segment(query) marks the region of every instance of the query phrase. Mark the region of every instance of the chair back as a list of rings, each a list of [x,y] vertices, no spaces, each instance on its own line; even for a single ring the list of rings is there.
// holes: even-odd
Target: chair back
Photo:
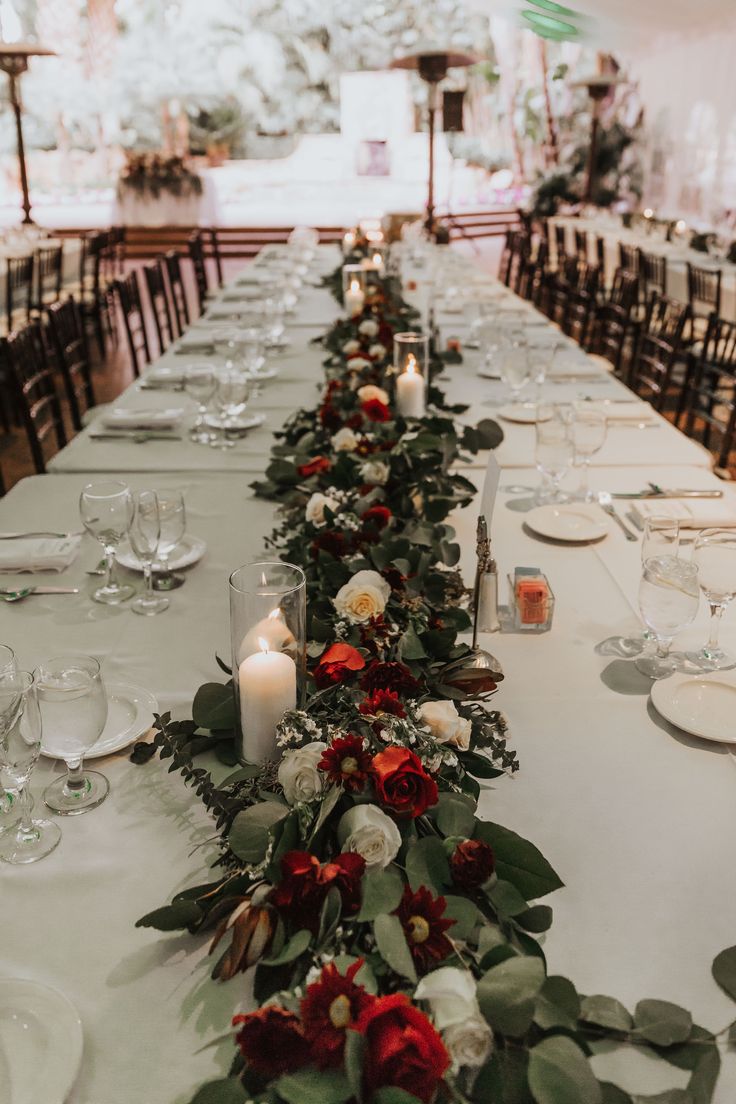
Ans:
[[[183,279],[180,254],[174,249],[165,254],[164,260],[173,307],[173,316],[176,322],[177,330],[177,336],[181,336],[190,323],[190,318],[188,304]]]
[[[639,247],[621,242],[619,242],[619,268],[634,273],[638,275],[640,270],[640,251]]]
[[[41,246],[35,251],[36,282],[34,307],[40,311],[58,301],[61,295],[63,254],[63,244],[51,246]]]
[[[705,314],[709,315],[714,312],[719,316],[721,312],[721,294],[722,270],[699,267],[688,262],[687,266],[688,300],[693,315],[701,317]]]
[[[224,283],[222,260],[218,230],[216,227],[209,227],[206,232],[207,236],[206,240],[209,247],[210,254],[214,262],[217,281],[217,286],[222,288]]]
[[[563,260],[566,256],[567,252],[565,227],[557,223],[554,226],[555,241],[557,260],[557,265],[558,269],[562,267]]]
[[[20,256],[9,256],[6,260],[6,301],[5,306],[8,333],[24,322],[29,321],[32,307],[33,297],[34,254]]]
[[[673,368],[683,348],[683,333],[690,316],[689,306],[663,296],[654,295],[648,305],[643,329],[641,333],[629,375],[629,384],[633,390],[650,401],[660,411],[663,407],[670,388]]]
[[[588,256],[588,239],[586,231],[575,228],[574,233],[576,255],[579,261],[587,262]]]
[[[728,468],[731,455],[736,448],[736,323],[726,321],[713,314],[710,318],[700,354],[693,358],[689,374],[686,402],[687,415],[685,427],[688,436],[699,437],[703,444],[714,451],[718,468]],[[711,443],[714,430],[720,439],[714,450]]]
[[[666,295],[667,279],[667,257],[640,251],[640,272],[645,298],[649,298],[651,293],[655,292],[662,296]]]
[[[25,428],[36,471],[45,473],[47,442],[51,439],[54,453],[65,446],[66,439],[61,406],[54,382],[54,367],[44,332],[40,323],[35,322],[7,336],[6,348],[18,404]]]
[[[101,275],[103,256],[108,247],[109,241],[109,232],[102,229],[88,232],[82,239],[82,248],[80,254],[80,270],[79,275],[80,293],[84,301],[90,303],[98,303],[101,285]]]
[[[89,348],[83,316],[73,296],[52,305],[48,311],[49,329],[56,355],[58,366],[61,372],[74,430],[82,430],[82,414],[95,405]]]
[[[113,282],[114,293],[117,298],[123,318],[124,330],[134,376],[139,376],[142,369],[151,362],[150,349],[146,330],[139,284],[136,269],[127,276]]]
[[[209,292],[202,231],[196,230],[188,237],[187,246],[189,257],[192,262],[200,316],[205,310],[207,296]]]
[[[166,285],[164,264],[163,257],[158,257],[155,262],[144,266],[143,271],[154,320],[160,353],[164,352],[174,339],[174,326],[172,316],[172,310]]]
[[[636,272],[625,270],[618,268],[615,273],[609,297],[610,304],[620,308],[629,316],[638,298],[639,277]]]

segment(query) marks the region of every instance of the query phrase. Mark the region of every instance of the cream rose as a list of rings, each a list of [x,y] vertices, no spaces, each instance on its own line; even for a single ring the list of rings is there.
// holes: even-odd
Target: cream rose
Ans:
[[[391,592],[390,585],[374,570],[361,570],[355,574],[338,592],[333,600],[333,604],[340,615],[355,624],[364,623],[383,612]]]
[[[359,399],[363,402],[376,399],[387,406],[389,403],[389,396],[385,390],[373,384],[368,384],[359,388],[357,392]]]
[[[343,815],[338,826],[337,835],[342,850],[355,852],[363,857],[368,868],[386,868],[398,854],[402,841],[400,833],[395,823],[377,806],[370,804],[362,804],[355,806]]]
[[[469,750],[472,727],[471,722],[459,715],[454,703],[449,700],[425,702],[420,708],[419,713],[421,720],[430,730],[431,734],[439,743],[452,745],[463,751]]]
[[[369,355],[376,359],[383,359],[387,354],[387,347],[381,343],[374,343],[369,348]]]
[[[493,1035],[490,1027],[478,1010],[474,1015],[466,1017],[463,1021],[449,1026],[441,1034],[454,1065],[458,1067],[480,1068],[485,1064],[493,1049]]]
[[[365,336],[370,337],[378,336],[379,328],[378,323],[372,319],[367,319],[360,323],[358,328],[359,332]]]
[[[375,459],[366,461],[361,465],[360,472],[361,478],[367,483],[378,485],[384,485],[387,481],[390,474],[390,468],[387,462]]]
[[[348,366],[350,370],[359,371],[371,365],[371,362],[365,358],[360,356],[350,357]]]
[[[470,972],[452,967],[441,967],[422,978],[416,990],[415,998],[429,1002],[433,1022],[441,1034],[456,1068],[465,1067],[478,1068],[484,1064],[492,1051],[493,1041],[492,1031],[480,1012],[476,994],[476,983]]]
[[[340,451],[353,452],[357,447],[358,443],[358,439],[354,432],[348,427],[344,427],[331,437],[331,444],[336,451]]]
[[[355,339],[351,339],[343,345],[343,350],[347,355],[351,355],[358,352],[360,349],[360,342]]]
[[[278,779],[283,789],[286,799],[290,805],[312,801],[321,793],[323,786],[323,776],[316,767],[328,745],[323,742],[314,742],[301,748],[285,752],[278,769]]]
[[[305,512],[306,516],[306,520],[317,526],[324,525],[326,521],[324,511],[326,507],[334,512],[337,508],[338,504],[336,500],[319,492],[314,492],[307,503]]]

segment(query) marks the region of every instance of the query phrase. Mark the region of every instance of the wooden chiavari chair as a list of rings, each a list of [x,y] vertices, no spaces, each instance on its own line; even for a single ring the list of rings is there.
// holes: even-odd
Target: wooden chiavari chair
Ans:
[[[67,440],[63,421],[62,410],[54,379],[54,368],[41,324],[34,322],[8,336],[6,347],[18,404],[22,417],[35,467],[38,473],[45,473],[48,441],[55,441],[54,453],[64,447]]]
[[[667,285],[667,257],[655,254],[651,254],[640,250],[640,276],[642,291],[646,300],[650,299],[652,292],[662,296],[666,295]]]
[[[632,272],[638,275],[640,270],[640,251],[639,247],[621,242],[619,242],[619,268],[622,270]]]
[[[577,259],[582,262],[587,262],[588,258],[588,239],[586,230],[574,229],[575,250]]]
[[[209,290],[202,232],[197,230],[190,235],[187,242],[188,253],[193,269],[200,316],[204,313]]]
[[[589,352],[602,357],[612,365],[615,374],[623,376],[623,361],[629,339],[633,335],[632,322],[632,315],[637,299],[639,282],[636,274],[618,269],[615,274],[610,293],[607,299],[596,305],[592,321]]]
[[[40,313],[53,303],[58,302],[61,296],[63,255],[63,244],[48,246],[40,245],[35,252],[35,283],[33,303],[33,310]]]
[[[562,271],[567,254],[566,234],[565,227],[556,223],[554,229],[556,256],[556,267],[558,271]]]
[[[647,399],[659,410],[663,408],[670,391],[673,369],[682,352],[684,344],[684,331],[690,316],[689,306],[663,296],[654,295],[647,306],[646,316],[637,344],[628,379],[629,386],[638,394]]]
[[[190,314],[183,279],[180,254],[174,250],[165,253],[164,260],[173,307],[173,316],[176,322],[177,330],[177,336],[181,336],[190,323]]]
[[[209,246],[210,254],[214,262],[217,281],[217,286],[222,289],[224,282],[222,260],[220,248],[218,232],[216,227],[209,227],[206,231],[207,236],[206,240]]]
[[[722,269],[704,268],[687,262],[687,273],[688,299],[691,312],[690,339],[693,342],[703,339],[712,313],[721,315],[721,299]]]
[[[685,403],[687,413],[685,431],[690,436],[699,438],[705,447],[714,452],[717,468],[728,470],[731,455],[736,449],[736,323],[726,321],[713,314],[710,318],[701,351],[693,359],[686,386],[687,391]],[[713,450],[711,442],[714,430],[721,442]]]
[[[174,328],[171,305],[167,291],[163,258],[159,257],[156,261],[143,267],[145,282],[152,311],[160,353],[164,352],[174,340]]]
[[[49,330],[56,354],[56,359],[61,373],[72,422],[75,430],[79,431],[84,426],[83,415],[95,406],[95,401],[88,341],[83,316],[72,296],[64,301],[53,304],[48,310]]]
[[[140,375],[142,369],[152,361],[145,322],[138,278],[135,270],[127,276],[115,281],[113,287],[122,314],[125,334],[132,368],[136,378]]]
[[[33,254],[19,256],[6,257],[5,320],[6,333],[10,333],[30,320],[33,303],[33,288],[35,263]]]

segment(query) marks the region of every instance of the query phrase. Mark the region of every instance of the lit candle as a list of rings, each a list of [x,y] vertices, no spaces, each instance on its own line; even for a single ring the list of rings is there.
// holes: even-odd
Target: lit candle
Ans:
[[[355,317],[362,311],[364,304],[365,296],[357,279],[352,279],[349,288],[345,293],[344,297],[346,310],[351,317]]]
[[[405,417],[421,418],[425,411],[425,383],[414,354],[410,353],[407,359],[405,371],[397,376],[396,384],[397,390],[397,402],[399,413]]]
[[[343,240],[344,253],[350,253],[355,245],[356,235],[353,230],[348,230],[345,234]]]
[[[261,638],[259,642],[260,650],[246,658],[239,666],[238,672],[242,739],[242,756],[246,761],[258,764],[277,757],[276,738],[276,728],[286,711],[296,707],[297,694],[296,667],[293,659],[283,652],[269,651],[267,639]]]
[[[654,211],[650,208],[646,208],[643,213],[645,219],[650,220],[654,217]]]

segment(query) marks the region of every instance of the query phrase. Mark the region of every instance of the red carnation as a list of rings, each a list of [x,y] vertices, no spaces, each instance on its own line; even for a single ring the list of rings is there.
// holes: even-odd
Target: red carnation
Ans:
[[[363,419],[359,413],[352,414],[345,423],[346,427],[355,430],[360,429],[363,424]]]
[[[361,688],[369,694],[379,689],[385,689],[392,690],[404,697],[413,696],[419,693],[419,685],[412,675],[410,669],[403,663],[392,661],[382,663],[376,660],[372,662],[361,678],[360,683]]]
[[[346,681],[353,673],[363,669],[365,665],[365,659],[357,649],[345,643],[336,643],[327,649],[322,655],[313,673],[316,684],[320,689]]]
[[[404,890],[402,901],[394,913],[399,917],[416,966],[423,972],[427,972],[431,967],[446,958],[453,950],[451,942],[444,933],[455,923],[454,919],[443,917],[447,902],[443,896],[434,897],[426,887],[420,886],[415,894],[407,884]]]
[[[376,998],[367,992],[363,986],[356,984],[354,980],[364,961],[360,959],[349,967],[344,976],[340,974],[334,963],[329,963],[323,968],[319,979],[308,987],[301,1003],[301,1013],[304,1033],[312,1049],[314,1062],[320,1070],[342,1065],[347,1028],[353,1026],[360,1015],[374,1003]]]
[[[317,558],[319,552],[324,551],[336,559],[340,558],[343,554],[345,550],[345,537],[343,533],[332,530],[327,530],[318,534],[313,540],[311,546],[312,557]]]
[[[331,462],[327,457],[319,455],[307,463],[298,466],[298,472],[301,477],[307,478],[313,475],[330,470],[331,466]]]
[[[425,770],[417,755],[406,747],[392,746],[374,756],[372,763],[372,773],[377,795],[381,804],[399,817],[414,818],[420,816],[430,807],[437,803],[439,794],[437,784]]]
[[[365,859],[356,852],[346,852],[337,856],[334,860],[323,867],[323,876],[327,885],[335,885],[340,891],[343,911],[348,915],[353,915],[360,910],[362,899],[361,883],[366,867]]]
[[[390,714],[401,718],[406,717],[406,712],[396,692],[388,690],[378,690],[362,701],[359,706],[359,712],[364,715],[375,716],[382,714]]]
[[[361,403],[361,409],[364,415],[371,421],[381,423],[391,420],[391,413],[389,407],[378,399],[372,398]]]
[[[450,860],[450,866],[453,884],[465,890],[473,890],[487,882],[494,872],[495,866],[495,855],[490,845],[481,840],[467,839],[457,845]]]
[[[241,1025],[236,1037],[241,1053],[250,1067],[261,1076],[270,1079],[303,1067],[310,1059],[310,1049],[298,1018],[294,1013],[273,1005],[268,1005],[253,1013],[237,1015],[232,1020],[233,1026]]]
[[[366,1053],[364,1071],[366,1095],[369,1096],[384,1085],[397,1086],[416,1097],[425,1104],[430,1104],[450,1063],[450,1059],[441,1038],[427,1017],[410,1003],[404,994],[398,993],[375,1000],[360,1015],[355,1029],[366,1039]]]
[[[320,913],[327,891],[325,885],[319,860],[310,852],[290,851],[281,860],[282,879],[269,894],[270,902],[287,918],[293,921],[300,928],[307,928],[314,933],[317,931]]]
[[[336,738],[323,754],[317,768],[326,772],[331,783],[342,785],[347,792],[359,792],[364,789],[371,766],[371,754],[364,749],[362,738],[352,734]]]
[[[391,511],[388,507],[381,505],[373,505],[366,510],[361,516],[362,521],[373,526],[379,530],[383,530],[390,522],[392,515]]]
[[[319,415],[322,426],[329,431],[333,432],[339,429],[342,424],[342,420],[336,409],[328,402],[320,408]]]

